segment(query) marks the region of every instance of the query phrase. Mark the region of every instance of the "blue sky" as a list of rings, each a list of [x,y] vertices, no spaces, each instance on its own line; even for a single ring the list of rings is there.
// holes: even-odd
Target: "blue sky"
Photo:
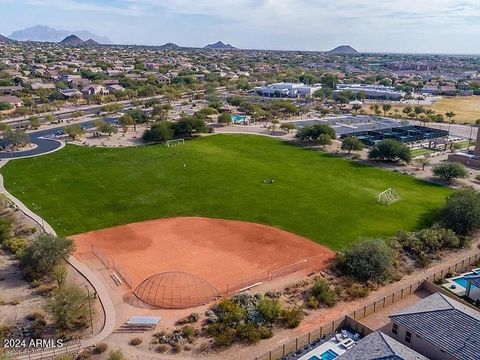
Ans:
[[[242,48],[327,50],[341,44],[349,44],[361,51],[389,52],[452,53],[480,53],[480,0],[254,0],[0,0],[0,34],[9,35],[12,31],[40,24],[64,30],[88,30],[100,35],[109,37],[116,43],[159,45],[170,41],[186,46],[201,46],[220,40]]]

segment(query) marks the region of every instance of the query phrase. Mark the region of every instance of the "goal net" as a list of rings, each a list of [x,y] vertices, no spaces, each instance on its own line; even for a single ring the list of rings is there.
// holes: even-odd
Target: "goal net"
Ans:
[[[390,188],[378,194],[378,202],[381,204],[388,205],[401,199],[400,198],[400,197],[396,190],[392,188]]]
[[[176,146],[178,145],[182,145],[186,142],[185,141],[184,139],[178,139],[176,140],[169,140],[165,142],[165,146],[168,147]]]

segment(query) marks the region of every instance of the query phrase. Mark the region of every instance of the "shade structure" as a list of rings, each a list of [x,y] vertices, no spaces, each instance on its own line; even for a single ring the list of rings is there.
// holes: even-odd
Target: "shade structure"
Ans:
[[[152,276],[143,281],[135,290],[135,294],[139,299],[148,304],[159,308],[174,309],[180,309],[199,306],[209,303],[220,297],[220,293],[217,288],[204,279],[189,273],[181,272],[164,272]]]

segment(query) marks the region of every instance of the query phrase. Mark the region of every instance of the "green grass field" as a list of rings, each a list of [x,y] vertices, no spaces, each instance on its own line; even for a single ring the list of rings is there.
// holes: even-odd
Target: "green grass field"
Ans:
[[[70,145],[54,154],[10,162],[1,171],[4,176],[7,189],[32,209],[41,215],[63,236],[132,222],[174,216],[201,216],[242,220],[272,225],[297,233],[337,250],[362,236],[388,236],[402,229],[413,229],[422,225],[435,208],[442,206],[449,189],[419,181],[412,177],[379,169],[309,150],[278,140],[256,136],[238,135],[217,135],[188,141],[185,145],[172,148],[154,146],[114,149],[87,148]],[[390,187],[396,188],[402,200],[389,206],[377,204],[377,194]],[[274,184],[263,184],[264,179],[275,179]]]

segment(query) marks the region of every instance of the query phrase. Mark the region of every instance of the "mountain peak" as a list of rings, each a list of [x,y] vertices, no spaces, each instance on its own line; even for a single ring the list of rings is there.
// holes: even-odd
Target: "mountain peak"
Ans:
[[[341,45],[329,51],[330,54],[357,54],[358,52],[358,51],[349,45]]]
[[[229,44],[226,44],[221,41],[219,41],[213,44],[209,44],[203,48],[208,49],[214,49],[227,50],[231,50],[236,49],[236,48]]]
[[[83,45],[85,42],[77,36],[75,35],[69,35],[60,42],[60,44],[67,45]]]

